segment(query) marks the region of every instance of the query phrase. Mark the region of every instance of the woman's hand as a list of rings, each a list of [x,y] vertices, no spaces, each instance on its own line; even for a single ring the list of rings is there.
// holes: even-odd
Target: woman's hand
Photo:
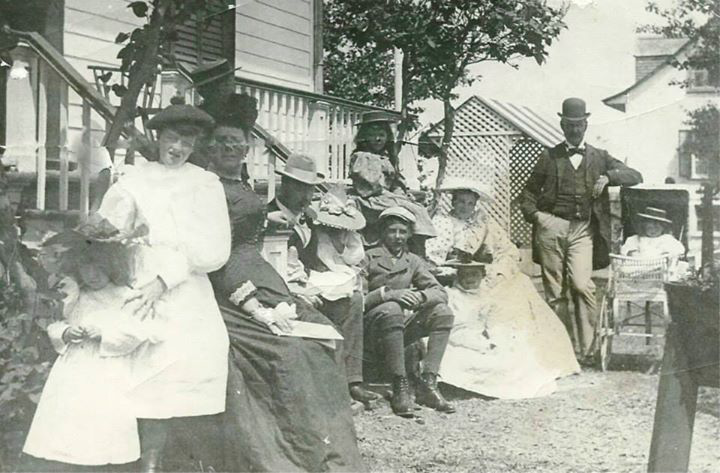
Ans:
[[[154,317],[154,306],[167,288],[164,282],[158,276],[154,280],[136,290],[134,295],[126,300],[123,307],[130,306],[133,310],[133,314],[143,320],[149,316]]]
[[[63,332],[62,337],[63,342],[67,344],[80,343],[85,337],[85,332],[83,328],[78,326],[70,326]]]
[[[292,329],[290,322],[291,319],[287,316],[283,314],[276,313],[271,309],[261,308],[253,313],[252,314],[253,318],[266,325],[273,334],[278,335],[285,333],[289,333]]]
[[[95,326],[84,326],[82,328],[84,335],[85,338],[90,339],[100,339],[101,337],[101,332],[99,328]]]

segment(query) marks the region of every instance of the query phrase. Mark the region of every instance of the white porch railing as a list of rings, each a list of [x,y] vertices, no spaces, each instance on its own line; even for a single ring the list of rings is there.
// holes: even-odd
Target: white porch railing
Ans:
[[[293,152],[303,152],[315,158],[319,170],[325,173],[329,181],[339,181],[347,178],[349,157],[354,147],[355,125],[360,119],[361,114],[366,111],[379,109],[339,98],[271,85],[243,79],[236,79],[238,91],[246,93],[257,100],[259,113],[258,120],[259,125]],[[248,162],[251,175],[257,179],[268,179],[268,160],[258,145]]]

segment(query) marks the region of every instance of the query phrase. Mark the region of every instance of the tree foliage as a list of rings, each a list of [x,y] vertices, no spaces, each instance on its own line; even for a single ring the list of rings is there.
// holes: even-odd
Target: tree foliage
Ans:
[[[720,0],[676,0],[672,7],[662,8],[656,1],[650,1],[646,8],[650,13],[654,13],[665,21],[660,25],[645,25],[640,28],[640,32],[649,32],[669,38],[687,38],[694,43],[690,55],[682,60],[676,60],[674,65],[681,69],[688,69],[707,70],[710,84],[720,85],[720,31]]]
[[[213,2],[206,0],[150,0],[130,2],[127,6],[136,16],[147,20],[144,24],[130,32],[119,32],[116,38],[116,43],[124,45],[117,55],[121,62],[120,70],[128,77],[127,86],[115,84],[111,88],[122,100],[105,138],[105,144],[112,157],[119,138],[125,127],[137,117],[139,112],[137,108],[138,97],[144,86],[153,84],[163,63],[175,64],[171,46],[178,38],[177,27],[193,18],[203,18],[224,11],[225,2]]]
[[[430,98],[442,101],[444,105],[444,134],[439,151],[440,167],[438,182],[442,181],[454,123],[454,111],[451,105],[456,87],[472,84],[478,77],[468,67],[484,61],[510,62],[516,57],[533,57],[540,65],[544,62],[548,48],[564,26],[564,9],[549,7],[544,0],[499,0],[491,2],[475,0],[331,0],[325,3],[326,52],[325,56],[326,90],[375,105],[387,106],[393,102],[393,65],[391,60],[395,47],[403,52],[402,72],[403,80],[401,111],[407,120],[412,111],[411,106],[418,101]],[[401,138],[408,125],[406,120],[400,130]]]
[[[686,59],[676,61],[675,66],[681,69],[707,70],[710,84],[720,87],[720,0],[677,0],[671,8],[661,8],[654,0],[648,3],[647,10],[658,15],[664,20],[664,24],[657,26],[645,26],[641,30],[656,33],[671,38],[687,38],[693,42],[692,47]],[[720,111],[716,103],[712,103],[688,113],[690,132],[686,150],[694,154],[708,165],[710,180],[703,185],[702,212],[703,219],[702,240],[702,265],[706,279],[714,279],[717,284],[718,275],[714,271],[713,248],[714,214],[713,209],[713,197],[720,189]]]

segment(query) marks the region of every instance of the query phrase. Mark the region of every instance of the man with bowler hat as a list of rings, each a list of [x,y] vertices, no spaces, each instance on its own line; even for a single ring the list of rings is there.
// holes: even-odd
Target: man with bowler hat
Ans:
[[[592,360],[596,308],[595,287],[591,277],[593,270],[605,267],[609,264],[610,236],[610,210],[608,186],[631,186],[642,182],[642,175],[611,156],[608,152],[584,143],[588,114],[584,100],[577,98],[569,98],[563,101],[560,124],[566,141],[542,152],[520,198],[520,207],[525,219],[533,225],[533,260],[541,266],[545,297],[569,330],[580,361],[586,363]],[[565,317],[562,312],[565,282],[573,298],[574,312]],[[577,326],[577,339],[574,335],[573,325]]]

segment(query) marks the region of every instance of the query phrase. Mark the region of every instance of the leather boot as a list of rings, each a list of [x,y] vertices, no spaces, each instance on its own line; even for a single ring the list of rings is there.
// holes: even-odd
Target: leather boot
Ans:
[[[392,388],[393,392],[391,400],[391,407],[394,414],[403,417],[413,417],[413,404],[411,396],[407,377],[403,376],[394,376],[392,384]]]
[[[417,403],[430,407],[440,412],[451,413],[455,412],[455,408],[443,397],[438,388],[437,381],[437,375],[433,373],[423,373],[420,377],[420,382],[417,387],[416,392],[416,399]]]
[[[153,473],[162,471],[161,464],[161,449],[150,449],[145,452],[141,452],[141,472],[146,473]]]
[[[380,398],[380,396],[374,392],[364,389],[360,383],[353,383],[349,385],[349,392],[352,399],[359,402],[365,404],[372,401],[376,400]]]

